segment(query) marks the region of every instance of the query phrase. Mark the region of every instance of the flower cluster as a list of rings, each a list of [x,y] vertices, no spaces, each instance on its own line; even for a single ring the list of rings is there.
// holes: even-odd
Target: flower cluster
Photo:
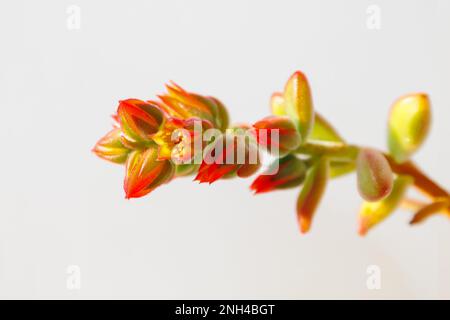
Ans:
[[[364,201],[359,214],[359,230],[362,235],[385,219],[402,204],[417,211],[410,223],[415,224],[437,213],[450,214],[450,197],[447,191],[425,175],[409,159],[425,141],[431,122],[431,110],[428,96],[424,94],[413,94],[402,97],[394,103],[388,120],[388,152],[384,153],[374,149],[348,144],[326,119],[315,110],[308,80],[302,72],[297,71],[288,80],[283,91],[274,93],[271,99],[271,115],[250,125],[230,125],[227,109],[218,99],[189,92],[172,83],[166,86],[168,92],[153,100],[145,101],[134,99],[120,101],[115,115],[113,129],[97,142],[93,150],[99,157],[112,162],[125,165],[126,171],[124,185],[126,198],[141,197],[175,178],[192,175],[201,183],[212,183],[222,178],[247,177],[259,173],[249,188],[256,194],[291,188],[300,188],[297,200],[297,219],[301,233],[307,232],[311,227],[314,215],[330,180],[356,171],[358,191]],[[425,193],[431,200],[427,203],[407,198],[406,193],[410,186],[414,186]],[[275,160],[264,171],[260,172],[262,153],[270,153]]]
[[[213,128],[223,131],[228,125],[228,113],[222,103],[217,99],[187,92],[175,84],[169,84],[167,88],[167,94],[161,95],[157,101],[144,101],[136,99],[129,99],[120,101],[116,113],[113,117],[114,122],[113,129],[105,136],[99,140],[92,151],[103,159],[120,164],[125,164],[126,170],[124,185],[126,198],[135,198],[144,196],[159,186],[170,181],[175,177],[187,175],[196,171],[199,166],[194,163],[184,164],[193,158],[192,150],[198,141],[202,144],[202,137],[197,135],[194,127],[198,126],[202,129]]]

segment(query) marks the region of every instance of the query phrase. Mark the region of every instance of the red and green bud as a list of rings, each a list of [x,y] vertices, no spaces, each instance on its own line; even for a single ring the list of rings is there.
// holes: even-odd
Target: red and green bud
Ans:
[[[359,193],[364,200],[371,202],[378,201],[386,197],[392,191],[393,183],[393,175],[392,170],[386,158],[377,150],[366,148],[360,150],[357,159],[357,181]]]
[[[258,143],[266,148],[269,152],[274,153],[280,156],[283,156],[297,148],[300,144],[301,140],[300,135],[296,129],[296,127],[292,120],[288,117],[282,116],[269,116],[257,122],[253,125]]]
[[[305,179],[307,168],[304,161],[291,154],[283,158],[275,160],[264,173],[258,176],[253,182],[250,187],[256,194],[263,193],[275,190],[292,188],[300,185]]]
[[[260,166],[260,156],[256,145],[247,139],[244,134],[240,135],[236,133],[229,133],[216,137],[215,141],[208,145],[205,149],[202,163],[195,179],[201,183],[207,182],[212,183],[222,178],[227,178],[235,176],[244,177],[250,176],[258,170]]]
[[[204,96],[192,93],[186,91],[176,84],[173,83],[166,86],[168,93],[159,96],[162,102],[160,105],[163,110],[170,116],[182,119],[186,119],[195,117],[210,121],[217,128],[223,131],[227,128],[229,119],[227,111],[224,105],[216,98]]]
[[[431,107],[429,99],[426,94],[413,94],[401,98],[394,103],[391,110],[388,125],[388,145],[390,153],[398,163],[408,160],[411,155],[420,148],[427,136],[431,122]]]
[[[316,210],[323,196],[329,177],[329,160],[325,157],[320,157],[310,169],[308,173],[303,187],[297,201],[297,217],[301,233],[307,233],[311,226],[312,220]]]
[[[123,145],[121,137],[121,130],[117,128],[112,130],[98,141],[92,150],[96,155],[103,159],[110,161],[114,163],[122,164],[126,161],[129,154],[131,150]]]
[[[164,117],[160,108],[153,104],[135,99],[127,99],[120,102],[117,112],[117,116],[119,120],[123,135],[125,139],[124,143],[134,146],[146,145],[151,139],[154,134],[157,133],[164,121]]]
[[[171,180],[174,176],[175,168],[173,164],[168,160],[158,160],[158,154],[156,146],[152,146],[145,150],[136,150],[131,153],[128,158],[126,168],[126,174],[124,184],[124,188],[127,199],[141,197],[149,193],[159,186]]]
[[[314,120],[314,111],[310,87],[306,76],[301,72],[297,70],[290,78],[286,84],[284,92],[285,113],[295,121],[303,142],[304,140],[305,142],[313,126]]]

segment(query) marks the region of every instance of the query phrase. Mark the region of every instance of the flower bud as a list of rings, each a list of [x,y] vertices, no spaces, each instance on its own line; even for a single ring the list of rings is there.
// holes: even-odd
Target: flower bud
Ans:
[[[269,116],[257,122],[253,125],[258,143],[266,148],[273,154],[278,153],[281,157],[294,150],[300,145],[301,140],[300,135],[296,129],[295,125],[288,117],[282,116]]]
[[[394,103],[391,110],[388,125],[388,144],[389,150],[396,162],[400,163],[406,161],[423,143],[428,133],[431,122],[431,107],[429,99],[426,94],[412,94],[401,98]]]
[[[145,150],[136,150],[131,153],[128,158],[126,168],[126,175],[124,183],[124,188],[127,199],[141,197],[149,193],[159,186],[171,180],[174,175],[174,165],[168,160],[157,160],[158,153],[156,146],[152,146]]]
[[[96,155],[103,159],[116,163],[120,164],[124,164],[131,150],[124,146],[121,140],[121,133],[120,129],[116,128],[112,130],[98,141],[92,150]]]
[[[290,78],[285,86],[284,95],[284,101],[287,115],[291,117],[295,121],[303,142],[306,141],[314,122],[314,112],[312,98],[310,88],[306,76],[301,72],[297,70]]]
[[[173,83],[166,85],[168,93],[160,96],[159,97],[163,103],[162,107],[166,113],[173,117],[184,119],[192,118],[194,117],[204,119],[214,123],[216,113],[218,112],[217,108],[218,108],[214,100],[208,98],[200,95],[188,92],[176,84]]]
[[[310,228],[314,214],[322,198],[329,178],[329,160],[325,157],[321,157],[311,168],[308,173],[303,187],[297,201],[297,217],[301,233],[307,233]]]
[[[414,181],[410,176],[399,176],[395,178],[392,191],[387,197],[382,200],[375,202],[364,202],[361,208],[359,215],[359,231],[360,235],[364,235],[373,227],[388,217],[399,205],[406,191],[408,186]]]
[[[207,182],[212,183],[219,179],[226,178],[231,178],[235,176],[246,177],[256,172],[260,166],[260,156],[256,145],[250,138],[243,126],[227,130],[227,133],[220,135],[211,143],[205,147],[203,154],[203,160],[195,179],[201,183]]]
[[[370,202],[378,201],[386,197],[391,192],[393,184],[393,174],[390,166],[387,160],[379,151],[373,149],[365,148],[360,150],[356,161],[357,163],[357,180],[359,192],[363,199]]]
[[[271,164],[266,172],[258,176],[253,182],[249,188],[257,194],[267,192],[279,189],[286,189],[299,186],[304,180],[306,175],[306,166],[303,161],[294,155],[290,154],[283,158],[277,159]]]
[[[136,99],[127,99],[120,102],[117,112],[124,138],[132,145],[149,142],[151,138],[160,128],[164,120],[162,111],[155,105]]]

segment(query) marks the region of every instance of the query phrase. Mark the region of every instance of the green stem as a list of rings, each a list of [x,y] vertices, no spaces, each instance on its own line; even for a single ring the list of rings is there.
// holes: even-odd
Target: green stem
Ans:
[[[414,180],[414,186],[432,200],[439,198],[449,198],[450,196],[447,190],[446,190],[420,170],[411,160],[400,164],[395,162],[393,158],[389,155],[384,153],[391,166],[392,169],[396,174],[407,175],[411,176]],[[356,158],[361,147],[354,145],[348,145],[344,143],[334,142],[309,141],[297,149],[296,153],[312,156],[317,156],[324,155],[329,157],[331,161],[350,162],[356,161]],[[450,209],[446,210],[450,213]]]

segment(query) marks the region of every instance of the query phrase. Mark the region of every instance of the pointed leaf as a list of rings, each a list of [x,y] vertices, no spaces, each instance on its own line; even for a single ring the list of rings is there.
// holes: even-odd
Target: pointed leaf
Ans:
[[[308,173],[303,187],[297,201],[297,217],[301,233],[305,233],[309,231],[314,214],[321,200],[325,190],[329,175],[329,163],[327,158],[322,157],[314,164]]]
[[[312,128],[314,120],[314,112],[312,98],[310,88],[306,76],[298,70],[290,78],[285,86],[284,95],[285,106],[287,115],[291,117],[295,121],[303,142],[305,141]]]

